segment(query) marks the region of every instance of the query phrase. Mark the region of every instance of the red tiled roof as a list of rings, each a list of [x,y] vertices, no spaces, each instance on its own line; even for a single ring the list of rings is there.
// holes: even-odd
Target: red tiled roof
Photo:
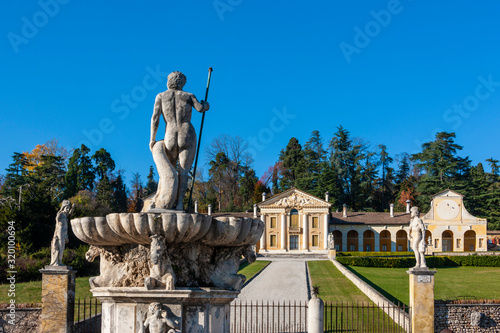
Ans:
[[[390,214],[387,212],[348,212],[346,218],[342,217],[344,213],[340,212],[332,212],[331,215],[331,223],[336,224],[356,224],[397,225],[409,224],[410,220],[410,213],[394,213],[394,217],[390,217]]]

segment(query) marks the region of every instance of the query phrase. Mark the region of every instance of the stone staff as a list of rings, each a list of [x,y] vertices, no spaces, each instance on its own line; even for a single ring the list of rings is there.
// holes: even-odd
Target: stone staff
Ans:
[[[191,208],[193,190],[194,188],[196,173],[198,159],[200,148],[203,128],[205,116],[205,112],[203,112],[200,129],[200,131],[197,148],[194,167],[193,174],[192,186],[191,186],[188,204],[186,211],[189,212]],[[211,66],[208,70],[208,78],[207,82],[205,98],[204,101],[207,102],[210,83],[211,78],[211,74],[213,70]]]

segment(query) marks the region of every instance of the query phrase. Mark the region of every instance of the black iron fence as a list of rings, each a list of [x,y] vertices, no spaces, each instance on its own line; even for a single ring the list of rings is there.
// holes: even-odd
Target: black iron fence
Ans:
[[[95,298],[91,297],[86,299],[81,299],[75,300],[74,319],[74,333],[95,333],[101,331],[101,320],[102,304]]]
[[[301,301],[297,302],[251,301],[235,301],[230,306],[231,314],[231,333],[298,333],[307,332],[307,302]]]
[[[369,333],[373,332],[396,333],[410,332],[410,326],[409,316],[410,308],[404,304],[395,305],[391,304],[376,305],[372,303],[341,303],[325,302],[324,311],[324,332],[358,332]]]

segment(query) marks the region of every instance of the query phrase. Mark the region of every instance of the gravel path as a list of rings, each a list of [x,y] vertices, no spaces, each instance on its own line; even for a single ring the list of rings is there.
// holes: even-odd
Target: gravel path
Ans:
[[[237,300],[246,301],[252,300],[257,301],[300,301],[307,302],[308,300],[306,261],[302,259],[293,259],[271,259],[272,261],[266,268],[247,285],[243,288]]]
[[[263,258],[272,261],[264,270],[243,288],[238,298],[232,303],[231,312],[231,333],[255,332],[272,332],[303,333],[307,330],[306,326],[308,294],[306,263],[303,259],[282,258],[277,259]]]

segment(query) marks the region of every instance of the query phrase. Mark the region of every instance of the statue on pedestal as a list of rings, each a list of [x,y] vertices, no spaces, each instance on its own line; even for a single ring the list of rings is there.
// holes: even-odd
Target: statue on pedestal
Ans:
[[[335,243],[333,233],[329,233],[328,236],[328,241],[327,246],[329,250],[334,250],[335,248]]]
[[[63,254],[65,247],[69,240],[68,237],[68,224],[69,218],[73,212],[74,207],[69,200],[63,200],[61,207],[56,216],[56,226],[53,238],[51,244],[51,259],[50,266],[64,266],[62,263]]]
[[[183,200],[188,184],[188,174],[195,157],[197,140],[195,130],[191,122],[192,110],[193,106],[198,112],[206,112],[209,108],[209,104],[203,101],[199,102],[194,94],[183,91],[182,89],[186,82],[186,78],[183,73],[176,71],[169,74],[167,84],[168,89],[156,96],[153,115],[151,121],[151,134],[149,147],[152,152],[159,176],[158,188],[150,208],[183,210]],[[155,141],[160,119],[161,114],[166,124],[165,140]]]
[[[427,245],[425,239],[425,231],[426,229],[422,219],[418,216],[420,215],[418,207],[415,206],[411,208],[411,216],[412,220],[410,221],[409,230],[409,238],[412,242],[412,245],[416,260],[416,264],[414,268],[427,268],[425,258],[425,253]]]

